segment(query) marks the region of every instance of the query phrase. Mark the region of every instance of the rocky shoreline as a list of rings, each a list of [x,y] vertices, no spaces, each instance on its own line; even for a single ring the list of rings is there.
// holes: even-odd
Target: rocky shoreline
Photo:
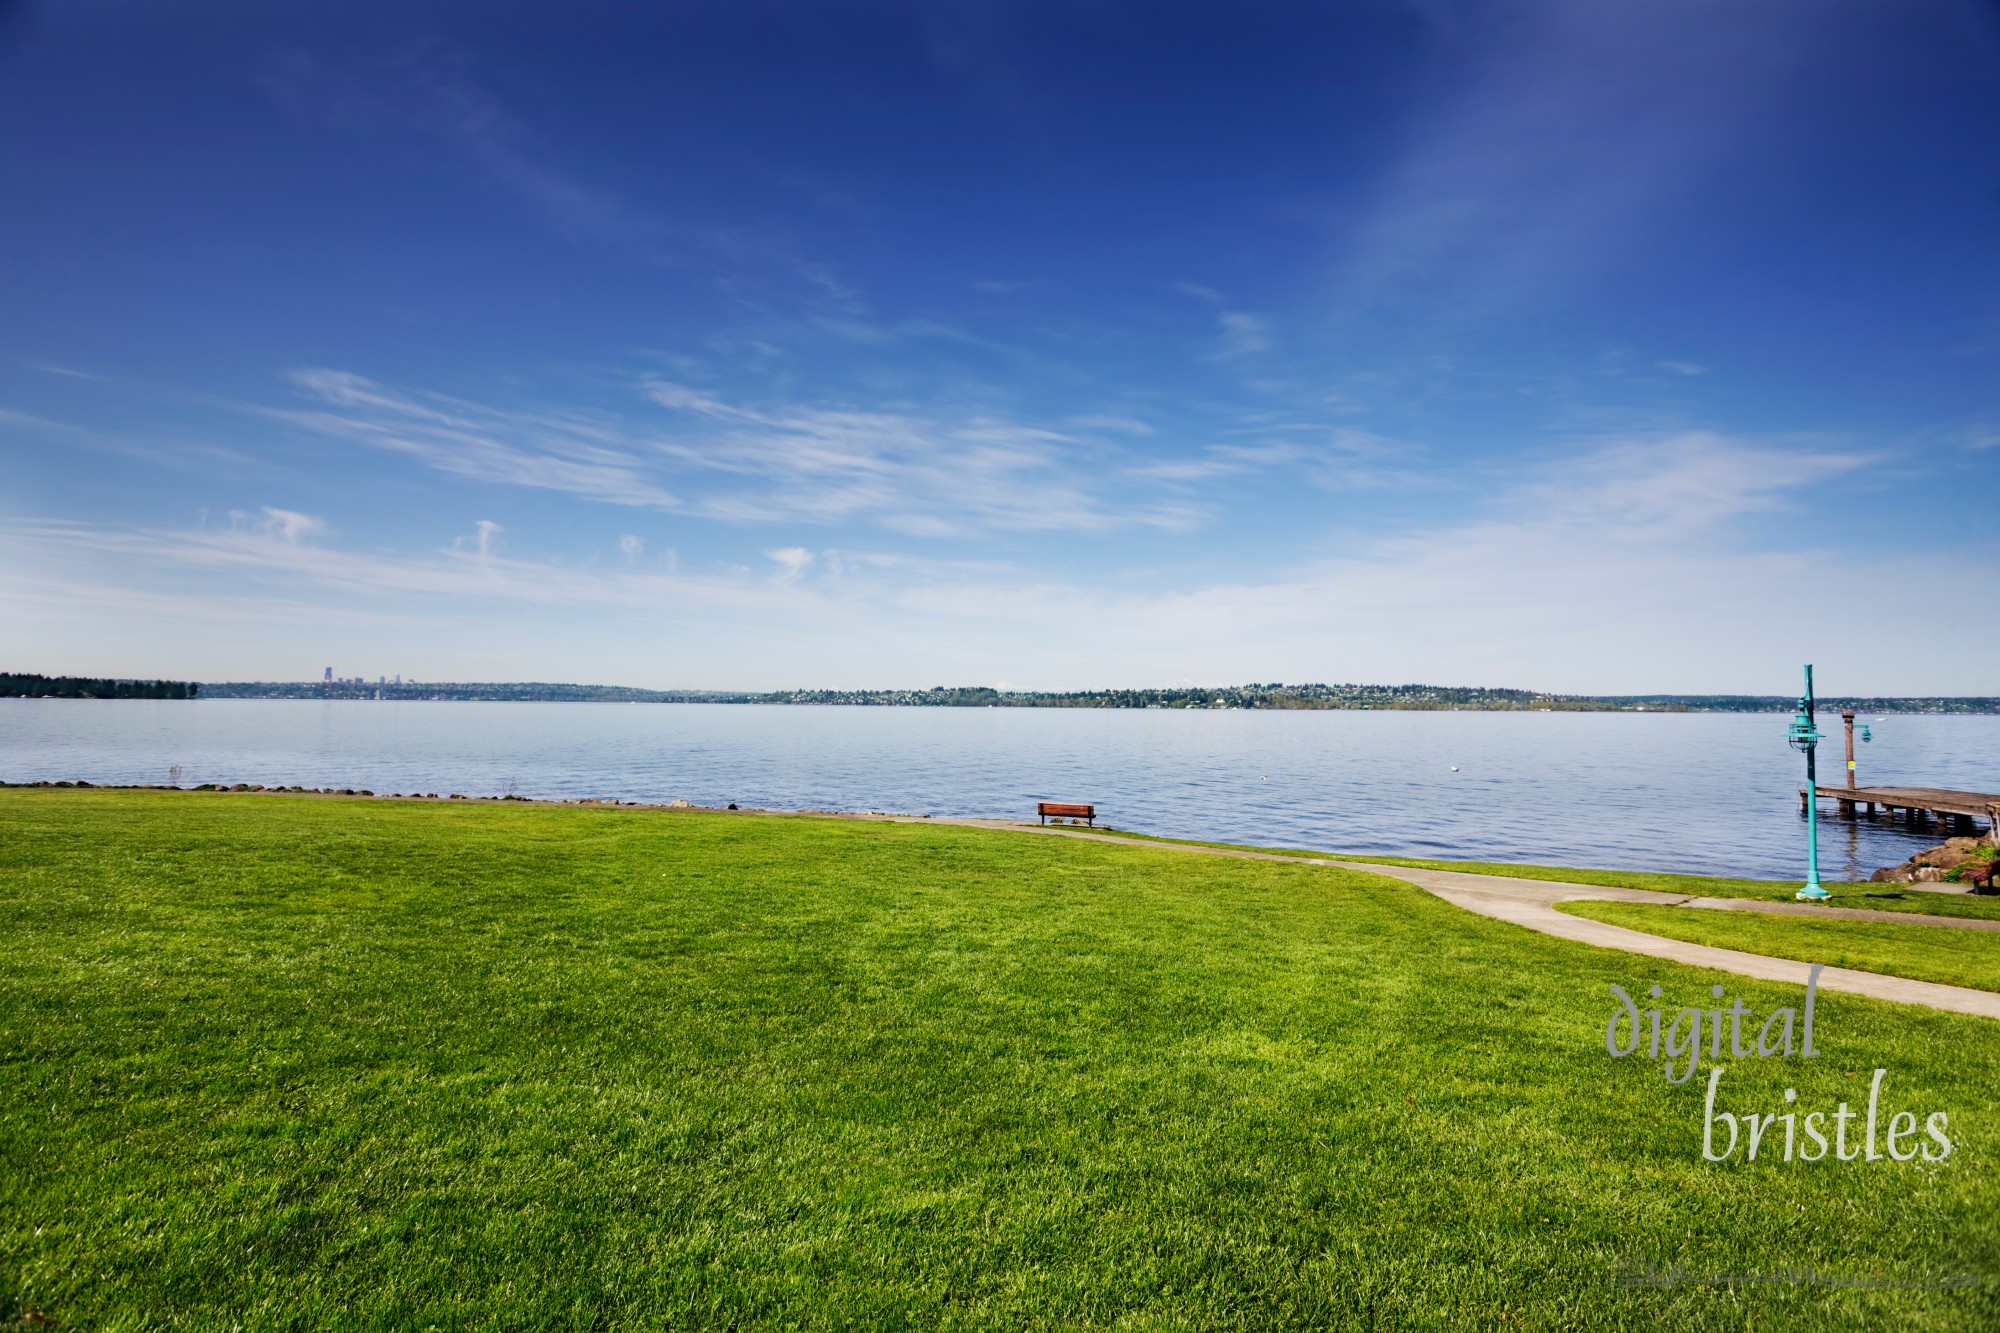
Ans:
[[[1878,870],[1869,878],[1872,883],[1963,885],[1966,892],[1996,892],[1993,883],[1993,868],[2000,857],[2000,848],[1989,838],[1955,837],[1938,846],[1918,852],[1902,865]]]
[[[152,791],[240,793],[414,801],[444,801],[527,804],[657,810],[852,818],[931,819],[932,814],[881,810],[852,811],[825,809],[774,809],[740,806],[734,802],[721,806],[698,805],[679,798],[668,802],[629,801],[611,797],[540,798],[511,794],[495,796],[415,792],[378,793],[368,789],[266,785],[254,783],[206,783],[198,785],[95,783],[85,780],[43,780],[16,782],[0,781],[0,788],[85,789],[103,791]]]

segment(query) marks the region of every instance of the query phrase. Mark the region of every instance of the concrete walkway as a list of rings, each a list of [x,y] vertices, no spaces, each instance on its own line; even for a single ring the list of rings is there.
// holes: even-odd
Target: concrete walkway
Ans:
[[[1668,939],[1556,911],[1555,903],[1579,900],[1602,900],[1668,905],[1706,904],[1729,900],[1691,899],[1666,893],[1336,861],[1343,868],[1402,879],[1464,909],[1572,941],[1770,981],[1806,984],[1809,964]],[[1820,975],[1819,988],[2000,1020],[2000,993],[1827,966]],[[1869,917],[1909,918],[1897,913],[1869,913]]]
[[[1343,861],[1330,857],[1309,857],[1151,841],[1065,827],[1025,825],[1009,820],[933,820],[1133,846],[1246,859],[1329,866],[1401,879],[1466,910],[1571,941],[1769,981],[1805,985],[1811,967],[1806,963],[1668,939],[1560,912],[1554,905],[1564,901],[1599,900],[1734,910],[1774,909],[1853,919],[1941,925],[1978,930],[2000,929],[2000,922],[1956,918],[1688,896],[1660,892]],[[2000,1020],[2000,993],[1835,967],[1821,969],[1819,988]]]

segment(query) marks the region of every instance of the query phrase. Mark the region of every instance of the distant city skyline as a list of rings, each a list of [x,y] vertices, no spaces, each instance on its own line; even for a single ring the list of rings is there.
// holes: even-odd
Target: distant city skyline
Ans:
[[[940,681],[1039,690],[1307,681],[1430,682],[1606,695],[1792,692],[1806,660],[1829,695],[2000,694],[2000,523],[2000,174],[2000,18],[1973,0],[1697,0],[1672,6],[1388,0],[1342,5],[528,4],[355,1],[335,7],[105,3],[0,6],[0,250],[0,670],[109,677],[300,681],[339,662],[396,662],[409,680],[567,681],[665,689],[926,688]]]
[[[351,677],[336,676],[334,667],[328,665],[322,669],[321,682],[329,684],[336,683],[364,683],[368,680],[365,674]],[[386,674],[377,675],[375,683],[380,684],[392,683],[390,675]],[[393,683],[399,685],[403,683],[402,675],[398,673],[393,676]]]

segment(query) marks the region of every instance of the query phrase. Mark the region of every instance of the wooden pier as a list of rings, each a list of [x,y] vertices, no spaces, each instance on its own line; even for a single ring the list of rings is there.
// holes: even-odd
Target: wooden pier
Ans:
[[[1815,790],[1818,798],[1836,800],[1840,818],[1856,819],[1865,805],[1867,817],[1876,817],[1878,808],[1893,816],[1900,813],[1912,829],[1921,828],[1929,820],[1935,820],[1940,831],[1968,836],[1979,832],[1977,820],[1985,820],[1987,833],[2000,842],[2000,794],[1924,788],[1838,786],[1818,785]],[[1800,789],[1802,814],[1808,795]]]
[[[1978,834],[1977,819],[1985,818],[1987,837],[2000,844],[2000,794],[1911,787],[1858,787],[1855,744],[1855,711],[1850,709],[1840,713],[1844,726],[1846,784],[1841,786],[1815,785],[1814,792],[1819,798],[1836,800],[1841,819],[1855,820],[1865,804],[1867,817],[1876,818],[1878,808],[1893,816],[1900,811],[1911,831],[1922,829],[1928,820],[1935,820],[1940,832],[1968,836]],[[1809,798],[1806,789],[1800,789],[1801,815],[1807,814]]]

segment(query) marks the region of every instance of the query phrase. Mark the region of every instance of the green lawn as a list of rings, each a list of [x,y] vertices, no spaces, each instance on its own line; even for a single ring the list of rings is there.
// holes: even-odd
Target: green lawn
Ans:
[[[1561,911],[1669,938],[1786,958],[2000,992],[2000,932],[1955,929],[1950,927],[1827,919],[1750,912],[1577,900],[1559,905]]]
[[[1721,1102],[1739,1111],[1864,1101],[1878,1065],[1895,1109],[1948,1112],[1955,1153],[1942,1163],[1701,1161],[1701,1079],[1669,1087],[1656,1064],[1607,1056],[1608,983],[1706,1004],[1712,980],[1763,1012],[1800,992],[1571,944],[1478,917],[1377,875],[947,826],[546,807],[14,789],[0,792],[0,1328],[39,1312],[66,1329],[890,1327],[1984,1329],[2000,1326],[2000,1024],[1823,993],[1814,1060],[1731,1064]],[[1614,1287],[1630,1263],[1677,1264],[1689,1276],[1797,1269],[1845,1279],[1973,1275],[1982,1285],[1944,1289],[1779,1285]]]

